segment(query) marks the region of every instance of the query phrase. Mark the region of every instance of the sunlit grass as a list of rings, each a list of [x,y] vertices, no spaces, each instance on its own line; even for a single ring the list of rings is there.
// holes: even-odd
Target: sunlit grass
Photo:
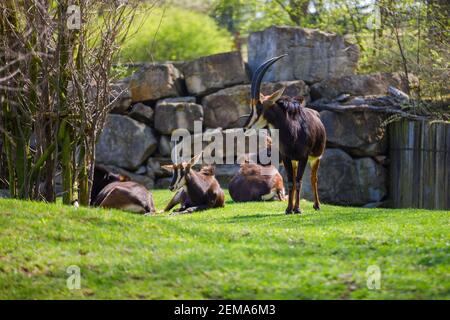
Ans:
[[[324,205],[321,212],[315,213],[310,202],[302,202],[304,215],[283,215],[286,203],[275,202],[235,204],[228,200],[225,208],[186,215],[173,216],[163,215],[148,217],[112,210],[74,208],[57,205],[0,199],[0,298],[40,299],[117,298],[171,299],[175,298],[198,299],[285,299],[340,299],[431,298],[450,299],[450,254],[449,213],[443,211],[368,209]],[[66,268],[75,264],[81,268],[81,290],[69,290],[66,285]],[[371,265],[377,265],[381,271],[381,290],[371,290],[367,288],[366,270]],[[168,191],[156,190],[154,194],[157,207],[161,209],[171,196]]]

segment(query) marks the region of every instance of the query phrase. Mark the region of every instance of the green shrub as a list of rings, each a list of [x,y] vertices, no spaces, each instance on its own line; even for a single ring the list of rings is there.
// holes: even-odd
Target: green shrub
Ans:
[[[135,22],[131,27],[129,35],[125,41],[118,58],[120,62],[151,61],[160,61],[171,60],[175,61],[191,59],[206,55],[229,51],[232,49],[232,36],[225,30],[219,28],[212,18],[206,15],[184,9],[172,7],[165,10],[161,8],[152,9],[151,11],[136,18]]]

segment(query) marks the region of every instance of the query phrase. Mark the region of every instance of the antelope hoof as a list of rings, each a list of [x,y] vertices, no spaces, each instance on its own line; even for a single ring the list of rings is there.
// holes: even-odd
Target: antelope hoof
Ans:
[[[320,210],[320,204],[316,203],[318,204],[315,203],[313,206],[313,207],[316,211]]]
[[[293,210],[294,214],[301,214],[302,213],[300,209],[298,208],[296,208]]]
[[[292,212],[294,211],[290,208],[287,208],[285,212],[287,215],[294,213]]]

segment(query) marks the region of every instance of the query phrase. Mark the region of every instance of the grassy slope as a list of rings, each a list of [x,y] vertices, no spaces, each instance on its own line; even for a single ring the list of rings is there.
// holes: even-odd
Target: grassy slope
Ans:
[[[191,215],[146,217],[123,212],[95,209],[74,209],[62,206],[0,199],[0,298],[70,298],[250,298],[310,298],[314,299],[329,298],[345,299],[350,298],[450,298],[450,237],[449,230],[450,214],[442,211],[366,209],[331,206],[324,206],[320,213],[313,213],[311,203],[303,202],[304,214],[300,216],[287,216],[283,214],[285,202],[235,204],[229,202],[225,208]],[[381,290],[368,290],[366,286],[366,268],[375,263],[382,271]],[[67,290],[66,285],[66,267],[77,264],[81,269],[81,290]],[[154,191],[158,209],[169,199],[170,195],[167,191]]]

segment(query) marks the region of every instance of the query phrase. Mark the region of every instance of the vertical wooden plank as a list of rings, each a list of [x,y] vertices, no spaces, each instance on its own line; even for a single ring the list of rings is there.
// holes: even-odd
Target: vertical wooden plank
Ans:
[[[445,147],[446,143],[445,138],[445,124],[437,123],[434,124],[436,137],[435,136],[436,160],[436,177],[435,186],[436,194],[434,206],[435,209],[445,209],[446,195],[449,191],[448,189],[445,189],[445,181],[446,177],[445,172],[445,154],[446,152]]]
[[[444,194],[445,200],[444,209],[449,210],[450,210],[450,124],[445,124],[445,153],[444,180]]]
[[[418,208],[426,208],[432,206],[433,200],[434,184],[433,182],[435,178],[434,167],[432,162],[433,154],[433,146],[432,146],[434,134],[432,129],[427,122],[423,122],[424,129],[422,135],[423,143],[421,146],[421,153],[423,156],[423,160],[421,169],[424,177],[422,184],[422,192],[421,196],[423,200],[422,204]]]
[[[390,162],[390,198],[394,207],[414,207],[446,210],[450,209],[450,123],[432,123],[425,121],[415,121],[401,120],[390,125],[389,132]]]

